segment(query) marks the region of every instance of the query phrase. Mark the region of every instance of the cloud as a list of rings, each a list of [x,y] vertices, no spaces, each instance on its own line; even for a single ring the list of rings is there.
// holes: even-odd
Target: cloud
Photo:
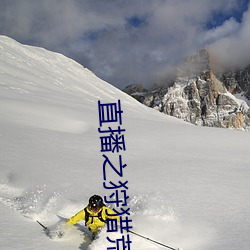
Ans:
[[[204,32],[200,39],[200,43],[203,44],[210,44],[214,42],[218,41],[233,34],[237,33],[240,27],[240,25],[233,17],[228,20],[224,21],[224,23],[220,26],[216,26],[218,27],[208,30],[204,31]]]
[[[184,58],[199,49],[212,44],[214,51],[220,52],[223,47],[235,47],[239,39],[243,45],[245,39],[249,38],[248,12],[246,12],[241,23],[233,16],[234,12],[240,8],[239,1],[235,0],[209,0],[183,0],[179,1],[171,0],[126,0],[104,0],[74,0],[70,1],[64,0],[51,0],[37,1],[29,0],[15,1],[1,0],[0,5],[0,33],[10,36],[21,42],[37,45],[52,50],[60,52],[78,61],[102,78],[121,88],[131,83],[142,83],[147,87],[157,81],[162,81],[170,70]],[[211,18],[216,17],[215,13],[224,16],[225,20],[219,24],[215,23],[213,29],[207,29],[207,24],[212,22]],[[247,49],[247,43],[242,47]],[[237,37],[232,36],[237,33]]]
[[[250,9],[243,14],[242,22],[237,24],[239,26],[235,29],[231,29],[233,30],[225,36],[220,39],[215,40],[214,42],[210,44],[210,50],[213,54],[217,63],[224,65],[226,67],[244,67],[250,64],[250,55],[249,57],[250,45],[249,41],[250,39]],[[221,29],[227,29],[226,24],[219,28]]]

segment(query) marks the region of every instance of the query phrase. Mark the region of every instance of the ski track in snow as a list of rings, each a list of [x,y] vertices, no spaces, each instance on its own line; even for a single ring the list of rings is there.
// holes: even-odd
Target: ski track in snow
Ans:
[[[46,186],[34,188],[34,189],[25,191],[19,188],[6,184],[2,183],[0,186],[0,201],[4,204],[12,209],[17,211],[23,216],[34,221],[39,218],[42,219],[48,219],[48,216],[56,209],[60,202],[60,193],[47,194],[45,190],[46,190]]]

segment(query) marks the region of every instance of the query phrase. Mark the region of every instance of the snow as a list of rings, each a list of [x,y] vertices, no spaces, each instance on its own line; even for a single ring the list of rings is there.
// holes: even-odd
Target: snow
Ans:
[[[68,218],[84,207],[92,194],[108,195],[103,186],[102,166],[104,159],[100,151],[98,102],[107,103],[121,101],[123,124],[126,147],[126,151],[122,152],[122,160],[128,165],[124,170],[124,179],[128,180],[129,205],[133,222],[133,231],[172,247],[179,247],[185,250],[233,250],[237,249],[246,250],[250,249],[250,203],[249,132],[194,126],[145,107],[124,93],[100,79],[87,69],[62,55],[39,48],[22,45],[7,37],[0,36],[0,199],[1,224],[0,249],[82,249],[97,250],[106,249],[111,246],[106,237],[111,234],[103,230],[97,240],[91,244],[83,232],[84,228],[83,224],[69,228],[62,239],[50,239],[36,222],[37,219],[50,227],[63,224],[58,215]],[[163,249],[163,247],[131,234],[131,249]],[[114,181],[119,179],[110,170],[107,175]]]
[[[246,97],[245,98],[243,94],[237,94],[233,95],[239,100],[240,100],[241,103],[243,103],[243,106],[245,102],[249,107],[250,105],[250,99],[249,101]]]

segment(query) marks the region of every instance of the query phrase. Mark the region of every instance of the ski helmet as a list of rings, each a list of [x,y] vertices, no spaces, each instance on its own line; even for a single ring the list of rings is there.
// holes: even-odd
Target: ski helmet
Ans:
[[[89,206],[91,210],[99,210],[104,205],[102,197],[98,195],[94,195],[90,197],[89,202]]]

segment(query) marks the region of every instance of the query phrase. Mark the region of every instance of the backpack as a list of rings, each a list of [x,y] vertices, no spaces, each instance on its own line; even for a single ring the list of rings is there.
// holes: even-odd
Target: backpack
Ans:
[[[106,223],[106,220],[102,218],[102,209],[99,211],[97,216],[95,216],[89,215],[91,214],[87,211],[87,207],[84,208],[85,214],[85,226],[87,226],[87,222],[89,221],[90,217],[92,218],[91,225],[93,222],[94,217],[98,217],[99,220],[105,223]]]

